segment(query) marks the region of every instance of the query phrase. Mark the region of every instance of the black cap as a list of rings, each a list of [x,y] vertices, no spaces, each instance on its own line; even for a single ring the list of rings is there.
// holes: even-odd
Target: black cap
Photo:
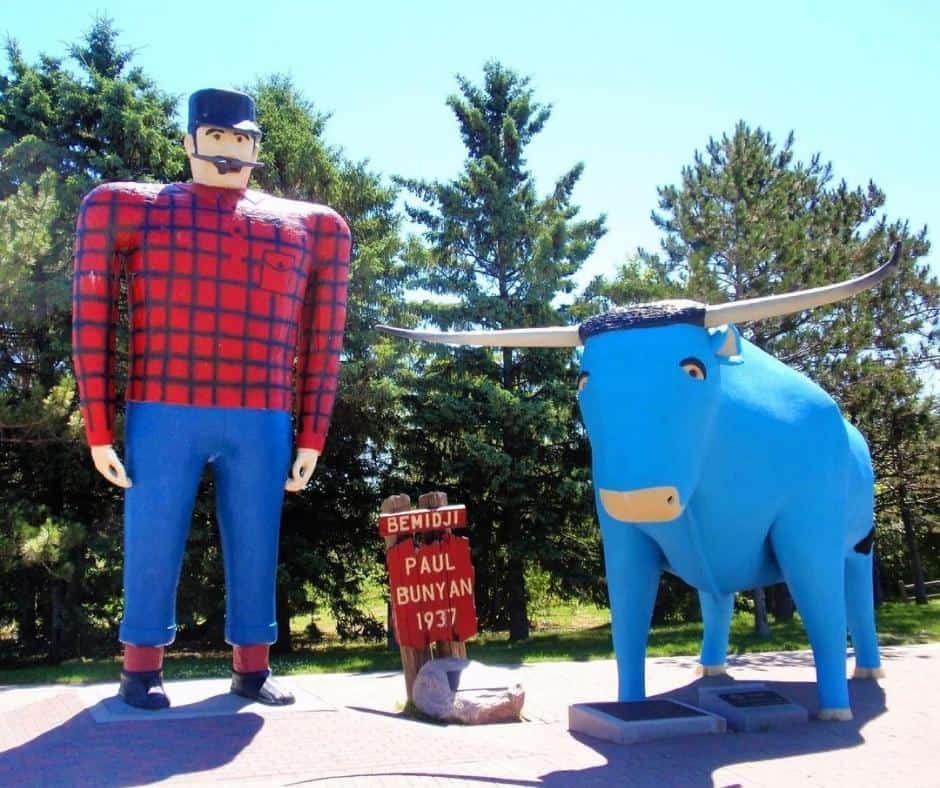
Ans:
[[[209,88],[196,91],[189,98],[188,132],[193,135],[197,127],[208,125],[243,131],[257,137],[261,137],[261,132],[256,123],[256,114],[254,101],[249,95],[236,91]]]

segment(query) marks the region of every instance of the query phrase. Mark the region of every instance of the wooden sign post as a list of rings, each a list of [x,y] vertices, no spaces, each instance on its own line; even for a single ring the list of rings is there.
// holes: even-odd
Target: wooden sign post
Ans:
[[[380,535],[385,539],[391,598],[392,619],[396,638],[400,649],[408,699],[411,702],[414,679],[422,665],[435,657],[454,656],[466,658],[466,640],[478,632],[474,601],[474,575],[468,539],[452,535],[452,529],[466,526],[466,508],[461,505],[448,506],[446,493],[433,492],[419,496],[419,508],[413,510],[408,495],[391,496],[383,501],[379,522]]]

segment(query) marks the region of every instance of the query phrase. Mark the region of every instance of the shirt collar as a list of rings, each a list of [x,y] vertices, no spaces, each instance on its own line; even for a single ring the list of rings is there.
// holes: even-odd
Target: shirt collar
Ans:
[[[183,189],[193,194],[198,201],[211,203],[215,205],[232,207],[245,197],[247,189],[239,189],[216,187],[190,182],[179,184]]]

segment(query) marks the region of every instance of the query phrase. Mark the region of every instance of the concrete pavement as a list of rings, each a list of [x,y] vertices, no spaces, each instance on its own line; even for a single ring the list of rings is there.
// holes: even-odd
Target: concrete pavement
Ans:
[[[401,673],[304,675],[284,679],[296,689],[318,700],[291,714],[256,706],[218,715],[109,721],[94,707],[110,694],[107,687],[0,687],[0,785],[66,785],[221,784],[239,786],[271,785],[416,787],[501,786],[817,786],[940,787],[940,643],[920,646],[882,648],[888,677],[879,681],[850,681],[855,720],[845,723],[813,721],[784,731],[696,736],[632,745],[614,745],[567,731],[567,706],[573,702],[615,700],[616,674],[613,661],[545,663],[517,668],[527,693],[524,722],[476,728],[427,724],[401,717],[397,712],[405,696]],[[736,681],[759,681],[814,711],[817,707],[811,654],[804,652],[783,652],[732,657],[729,673]],[[697,686],[722,679],[695,679],[693,658],[648,659],[647,691],[693,702]],[[192,697],[195,688],[168,682],[170,698]],[[225,683],[210,687],[198,692],[225,693]]]

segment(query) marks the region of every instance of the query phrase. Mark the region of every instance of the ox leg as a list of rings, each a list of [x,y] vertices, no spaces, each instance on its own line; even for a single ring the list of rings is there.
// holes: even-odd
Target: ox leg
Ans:
[[[639,700],[645,698],[645,660],[649,629],[661,572],[662,558],[659,549],[653,541],[629,525],[618,523],[604,534],[603,542],[612,624],[612,636],[618,672],[618,701]]]
[[[849,630],[855,654],[854,678],[876,678],[884,675],[881,665],[874,615],[873,590],[872,553],[859,554],[852,551],[846,561],[846,606]]]
[[[726,655],[734,603],[734,594],[720,595],[699,590],[699,595],[704,631],[700,659],[699,674],[705,676],[727,674]]]
[[[814,655],[820,704],[819,719],[848,720],[852,718],[849,701],[846,665],[845,561],[842,540],[843,528],[816,505],[805,503],[799,515],[782,518],[771,530],[771,542],[780,566],[805,626]],[[829,500],[830,507],[839,505]]]

